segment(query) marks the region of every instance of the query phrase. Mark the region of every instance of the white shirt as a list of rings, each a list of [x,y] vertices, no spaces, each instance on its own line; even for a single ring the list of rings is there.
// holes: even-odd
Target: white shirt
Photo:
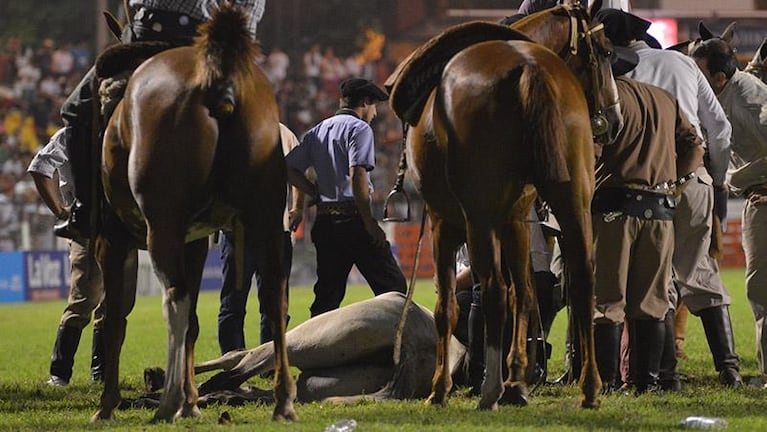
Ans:
[[[662,88],[674,96],[701,138],[706,143],[710,160],[710,174],[715,185],[723,184],[728,166],[732,128],[722,108],[705,77],[692,59],[678,52],[650,48],[645,42],[635,41],[628,46],[639,54],[640,61],[636,68],[626,75],[632,79]]]
[[[300,142],[296,136],[288,127],[281,123],[280,124],[280,134],[283,152],[285,156],[293,149],[298,146]],[[292,188],[289,183],[287,186],[287,195],[286,206],[283,217],[284,229],[286,231],[290,231],[289,215],[289,211],[292,204]]]
[[[67,151],[65,139],[66,128],[61,128],[52,136],[47,144],[39,150],[32,160],[27,170],[29,172],[35,172],[52,179],[55,172],[58,171],[59,179],[59,184],[64,204],[68,206],[74,202],[75,198],[74,181]]]

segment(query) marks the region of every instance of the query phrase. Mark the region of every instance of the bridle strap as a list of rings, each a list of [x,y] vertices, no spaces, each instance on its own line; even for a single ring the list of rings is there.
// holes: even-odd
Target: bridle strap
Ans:
[[[577,56],[580,40],[583,39],[588,49],[589,60],[588,60],[592,84],[592,108],[594,111],[591,116],[593,121],[603,116],[606,110],[618,105],[618,100],[606,107],[600,107],[597,94],[598,82],[598,63],[595,51],[592,37],[596,33],[604,30],[604,23],[597,24],[590,28],[586,20],[581,17],[577,17],[571,7],[564,7],[570,19],[570,25],[571,29],[570,33],[569,56]],[[581,28],[585,30],[580,31]]]

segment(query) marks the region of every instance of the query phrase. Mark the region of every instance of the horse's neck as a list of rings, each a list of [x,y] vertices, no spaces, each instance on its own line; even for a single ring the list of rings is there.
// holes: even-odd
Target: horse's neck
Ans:
[[[516,30],[520,31],[528,36],[531,40],[542,45],[560,55],[569,47],[570,39],[570,24],[563,18],[555,19],[554,17],[548,16],[537,19],[526,20],[520,23],[519,27],[512,27]]]

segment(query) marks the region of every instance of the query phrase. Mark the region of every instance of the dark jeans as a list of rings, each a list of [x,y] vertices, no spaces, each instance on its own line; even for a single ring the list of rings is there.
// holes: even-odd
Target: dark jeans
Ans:
[[[223,236],[221,257],[223,262],[223,283],[220,295],[220,308],[218,318],[218,335],[219,343],[222,354],[232,350],[245,348],[244,325],[247,300],[251,285],[251,277],[255,274],[257,290],[261,289],[261,281],[254,255],[246,247],[244,252],[243,269],[243,286],[238,290],[236,286],[236,276],[233,234],[225,232]],[[271,341],[273,338],[270,325],[266,316],[263,305],[260,305],[260,340],[261,344]],[[289,278],[292,261],[292,245],[290,232],[285,232],[283,237],[284,245],[283,251],[284,255],[286,276]]]
[[[312,317],[339,307],[345,295],[347,278],[354,264],[367,281],[376,296],[389,291],[407,292],[405,278],[394,257],[388,244],[383,247],[377,247],[372,243],[372,239],[365,229],[362,220],[359,216],[341,216],[319,215],[314,223],[311,234],[316,249],[317,263],[317,281],[314,287],[315,299],[310,308]]]

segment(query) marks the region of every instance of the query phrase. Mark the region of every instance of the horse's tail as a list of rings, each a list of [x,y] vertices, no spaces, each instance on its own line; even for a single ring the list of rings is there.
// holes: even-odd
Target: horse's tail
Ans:
[[[225,83],[231,82],[236,92],[241,92],[243,87],[252,76],[259,49],[248,28],[248,19],[240,8],[229,3],[224,3],[214,13],[210,21],[201,25],[199,30],[200,34],[195,40],[196,64],[195,83],[205,90],[218,88]]]
[[[553,77],[550,73],[536,64],[530,64],[525,66],[519,81],[520,96],[524,122],[523,143],[533,147],[533,175],[537,181],[548,182],[565,182],[570,180],[566,157],[567,136],[563,112],[558,102],[559,96]]]

